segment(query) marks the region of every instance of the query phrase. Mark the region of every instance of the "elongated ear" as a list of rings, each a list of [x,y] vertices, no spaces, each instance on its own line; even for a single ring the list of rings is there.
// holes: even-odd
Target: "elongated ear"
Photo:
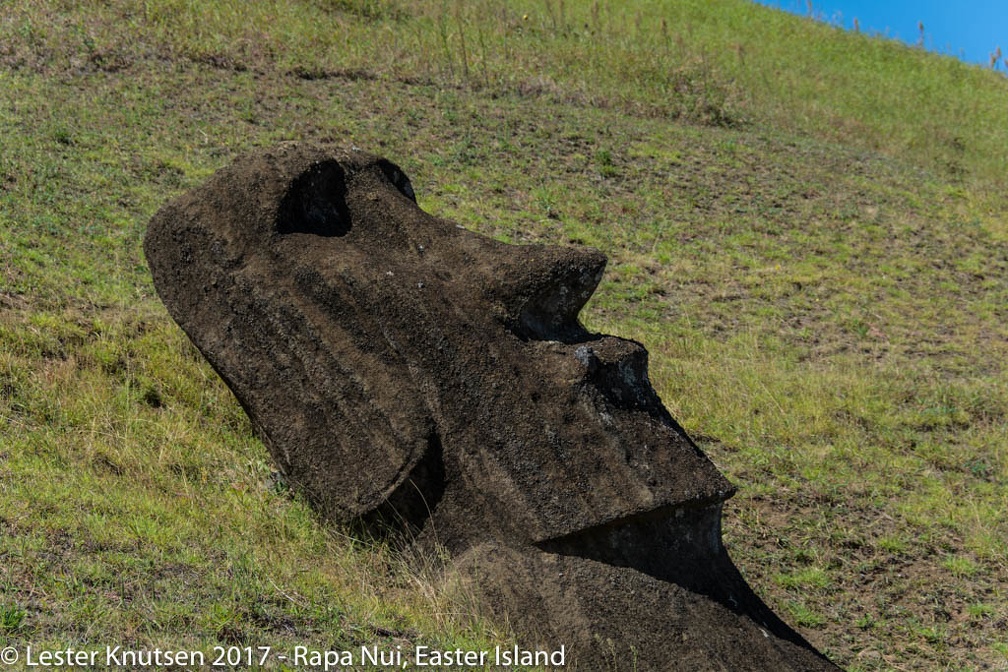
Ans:
[[[151,221],[143,244],[157,290],[169,311],[236,396],[283,473],[327,516],[344,521],[396,518],[419,525],[439,497],[443,484],[438,437],[428,409],[399,350],[362,297],[371,296],[367,276],[353,271],[370,263],[354,246],[350,216],[344,201],[346,175],[338,159],[321,159],[315,152],[283,150],[247,158],[216,174],[208,183],[164,207]]]

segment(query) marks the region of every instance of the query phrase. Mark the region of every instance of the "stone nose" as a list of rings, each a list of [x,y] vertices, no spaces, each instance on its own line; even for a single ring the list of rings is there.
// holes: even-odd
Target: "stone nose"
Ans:
[[[578,314],[595,290],[602,276],[607,260],[603,252],[590,248],[551,246],[528,246],[523,248],[509,247],[510,258],[505,258],[494,271],[496,286],[487,293],[504,305],[506,325],[521,338],[569,342],[582,339],[586,332],[577,320]]]

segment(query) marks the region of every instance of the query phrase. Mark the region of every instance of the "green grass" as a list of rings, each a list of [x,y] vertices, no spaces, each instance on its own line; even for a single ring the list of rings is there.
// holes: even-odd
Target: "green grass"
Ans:
[[[482,649],[511,636],[445,581],[439,558],[406,558],[321,525],[308,508],[274,481],[267,455],[234,399],[165,313],[153,290],[140,245],[148,217],[166,200],[199,183],[242,151],[290,139],[354,144],[390,156],[410,173],[422,207],[504,241],[593,244],[611,256],[606,277],[583,317],[590,328],[639,339],[651,352],[651,380],[672,412],[741,491],[726,508],[725,543],[759,594],[838,663],[852,670],[997,668],[1005,664],[1008,512],[1008,236],[1005,201],[1007,79],[1001,74],[741,2],[521,3],[337,0],[272,3],[162,1],[85,3],[9,0],[0,11],[0,644],[54,646],[110,643],[181,648],[236,644],[330,648],[427,643]]]

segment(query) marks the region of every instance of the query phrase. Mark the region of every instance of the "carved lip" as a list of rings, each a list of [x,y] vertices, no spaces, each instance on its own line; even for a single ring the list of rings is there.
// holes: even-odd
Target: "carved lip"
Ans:
[[[647,539],[649,549],[658,546],[678,546],[692,554],[701,555],[715,555],[721,551],[720,516],[723,498],[714,496],[679,504],[666,504],[637,513],[621,516],[575,532],[536,541],[535,545],[548,552],[591,557],[614,565],[634,566],[648,559],[633,557],[640,552],[626,539]]]

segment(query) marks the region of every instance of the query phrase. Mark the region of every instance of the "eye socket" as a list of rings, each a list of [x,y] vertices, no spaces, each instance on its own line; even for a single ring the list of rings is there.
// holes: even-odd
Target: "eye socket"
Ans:
[[[279,234],[304,233],[327,237],[347,235],[352,227],[351,218],[346,202],[346,185],[345,174],[338,161],[326,161],[316,164],[293,180],[287,192],[281,201],[277,216],[276,229]]]
[[[416,196],[408,177],[399,167],[387,160],[382,159],[378,161],[378,165],[384,175],[398,190],[402,194],[414,202],[416,202]]]

